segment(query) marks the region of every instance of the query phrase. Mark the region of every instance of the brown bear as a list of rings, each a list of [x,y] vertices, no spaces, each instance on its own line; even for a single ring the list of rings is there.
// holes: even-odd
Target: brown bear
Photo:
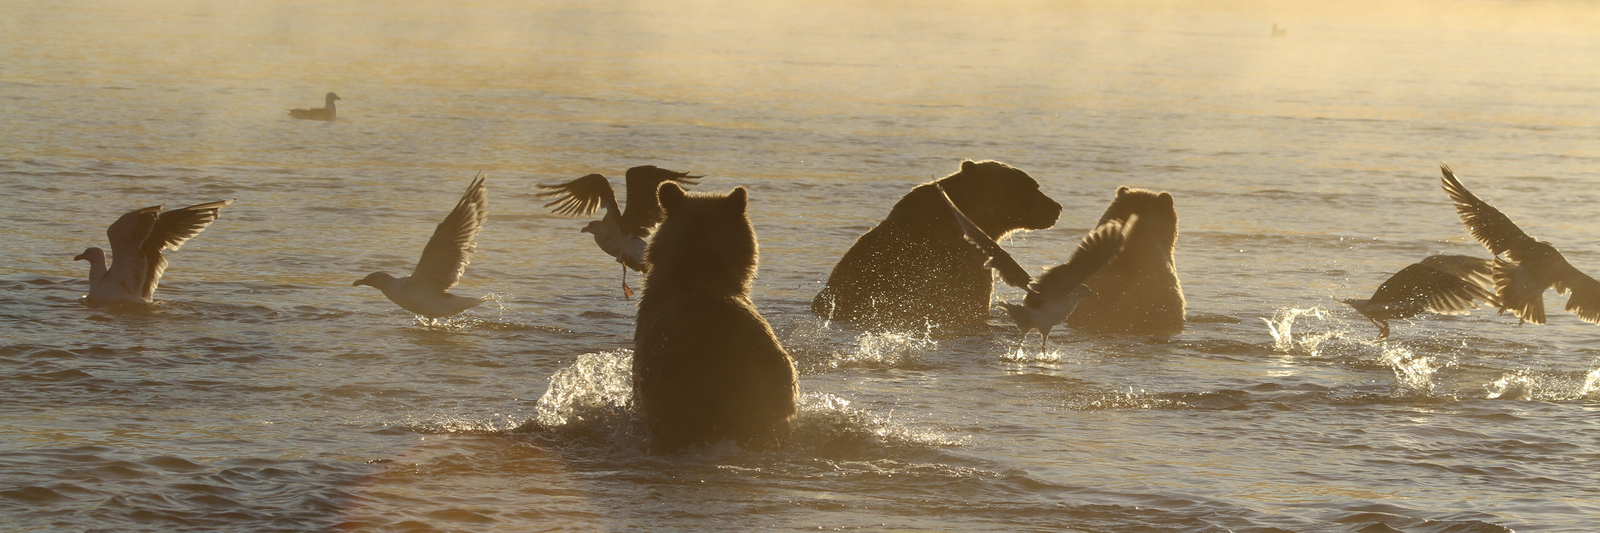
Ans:
[[[835,266],[821,292],[815,298],[810,310],[820,316],[866,329],[904,331],[936,326],[945,331],[959,332],[980,326],[989,318],[993,281],[983,253],[963,239],[963,232],[936,185],[941,185],[954,204],[994,240],[1019,230],[1045,229],[1054,226],[1062,207],[1038,189],[1038,183],[1025,172],[997,161],[972,162],[963,160],[959,171],[942,179],[917,186],[896,203],[884,221],[860,237]]]
[[[784,441],[796,412],[797,376],[793,362],[751,300],[748,292],[758,264],[758,246],[753,228],[746,215],[746,189],[736,187],[729,195],[688,194],[676,183],[668,182],[659,187],[659,197],[666,216],[646,248],[645,288],[639,302],[632,367],[635,409],[649,429],[652,451],[671,452],[728,438],[746,446],[763,447]]]
[[[1118,189],[1114,200],[1096,226],[1114,220],[1126,222],[1132,213],[1138,217],[1126,230],[1123,249],[1116,258],[1085,281],[1084,285],[1095,291],[1098,297],[1084,299],[1067,319],[1068,326],[1095,332],[1144,334],[1170,336],[1183,331],[1185,318],[1185,300],[1175,267],[1175,245],[1178,233],[1178,222],[1172,194],[1124,187]]]

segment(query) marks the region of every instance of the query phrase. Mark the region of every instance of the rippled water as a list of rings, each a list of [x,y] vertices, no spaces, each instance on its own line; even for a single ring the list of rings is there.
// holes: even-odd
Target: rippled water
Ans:
[[[0,282],[0,530],[448,530],[1479,531],[1588,531],[1600,510],[1600,330],[1558,310],[1544,327],[1489,313],[1398,321],[1388,342],[1333,297],[1364,297],[1395,270],[1431,253],[1487,254],[1468,238],[1438,185],[1437,163],[1447,160],[1469,187],[1593,274],[1600,274],[1600,233],[1593,223],[1600,115],[1595,6],[1499,2],[1159,4],[800,2],[747,6],[679,0],[648,3],[368,3],[56,2],[0,5],[0,226],[4,235]],[[1170,339],[1085,335],[1060,327],[1044,354],[996,317],[986,336],[857,332],[812,318],[806,309],[834,261],[912,185],[953,171],[961,158],[998,159],[1028,171],[1066,208],[1056,228],[1015,237],[1009,247],[1030,267],[1064,260],[1120,184],[1172,191],[1181,216],[1178,262],[1190,305],[1188,331]],[[551,216],[533,195],[534,185],[641,164],[707,174],[697,190],[748,186],[763,259],[754,298],[797,359],[803,403],[792,444],[767,453],[722,446],[673,457],[646,456],[628,403],[633,302],[621,300],[616,266],[577,231],[585,221]],[[177,253],[149,312],[86,308],[86,266],[71,260],[124,211],[159,203],[177,206],[236,197],[217,223]],[[491,217],[458,293],[496,299],[444,325],[424,325],[354,280],[377,269],[406,273],[436,224],[478,170],[488,175]],[[285,108],[315,106],[329,89],[344,97],[334,124],[289,120]]]

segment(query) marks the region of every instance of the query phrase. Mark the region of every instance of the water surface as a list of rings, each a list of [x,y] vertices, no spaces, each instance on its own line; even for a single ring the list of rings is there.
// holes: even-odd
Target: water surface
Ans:
[[[1599,513],[1600,329],[1557,309],[1566,299],[1550,294],[1551,324],[1533,327],[1491,312],[1399,322],[1389,342],[1333,298],[1365,297],[1389,274],[1431,253],[1488,254],[1467,236],[1438,184],[1437,163],[1448,161],[1469,187],[1586,270],[1600,275],[1600,233],[1595,226],[1600,41],[1591,4],[1477,2],[1355,3],[1324,7],[1270,1],[1227,4],[784,2],[749,6],[679,0],[646,3],[514,2],[261,3],[67,1],[0,5],[0,225],[7,259],[0,267],[0,529],[11,531],[598,530],[1327,531],[1587,531]],[[998,159],[1030,172],[1065,209],[1057,227],[1014,237],[1007,245],[1031,269],[1063,261],[1121,184],[1173,192],[1181,215],[1178,264],[1189,301],[1189,329],[1169,340],[1057,330],[1046,353],[995,316],[990,334],[950,338],[933,331],[865,333],[823,322],[806,311],[834,261],[912,185],[955,171],[961,159]],[[626,401],[634,303],[620,298],[618,267],[578,231],[586,221],[552,216],[534,196],[535,185],[642,164],[706,174],[696,190],[748,188],[763,259],[753,296],[797,360],[803,404],[793,444],[762,453],[721,446],[675,457],[648,457]],[[116,312],[84,307],[86,265],[72,261],[118,214],[147,205],[179,206],[238,197],[215,225],[176,253],[150,312]],[[443,326],[424,325],[355,280],[374,270],[408,273],[434,226],[478,171],[487,173],[492,214],[458,292],[497,298]],[[330,89],[343,96],[337,123],[289,120],[285,108],[316,106]]]

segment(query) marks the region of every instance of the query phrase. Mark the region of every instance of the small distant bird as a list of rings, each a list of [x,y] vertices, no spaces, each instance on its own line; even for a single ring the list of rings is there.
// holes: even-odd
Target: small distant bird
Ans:
[[[1409,318],[1425,312],[1449,315],[1465,315],[1480,307],[1480,301],[1499,306],[1499,300],[1486,287],[1491,284],[1492,260],[1460,255],[1433,255],[1406,267],[1383,282],[1369,299],[1340,299],[1343,303],[1348,304],[1379,328],[1379,340],[1387,339],[1390,332],[1389,320]]]
[[[332,92],[326,94],[324,108],[297,109],[288,110],[292,118],[312,120],[331,121],[336,120],[336,106],[335,102],[341,100],[339,96]]]
[[[1496,256],[1493,267],[1493,281],[1502,311],[1509,310],[1523,322],[1545,324],[1543,294],[1546,289],[1555,289],[1559,294],[1572,293],[1564,308],[1586,322],[1600,324],[1600,282],[1571,266],[1560,252],[1550,243],[1536,240],[1525,233],[1505,215],[1468,191],[1454,175],[1447,165],[1441,165],[1443,188],[1455,204],[1456,210],[1472,236]]]
[[[939,191],[962,229],[965,239],[989,257],[984,266],[996,270],[1005,283],[1026,290],[1022,306],[1004,302],[999,304],[1015,322],[1024,335],[1036,329],[1041,335],[1041,350],[1045,349],[1050,330],[1071,314],[1081,300],[1096,294],[1082,283],[1113,259],[1121,251],[1126,229],[1137,223],[1137,215],[1131,215],[1126,223],[1114,220],[1098,226],[1082,239],[1068,262],[1046,269],[1036,281],[996,242],[962,213],[940,186]]]
[[[657,194],[659,186],[665,182],[692,184],[701,177],[659,168],[651,165],[629,168],[625,174],[628,199],[626,212],[620,209],[611,185],[602,174],[590,174],[564,184],[539,186],[544,190],[536,194],[542,199],[554,199],[544,207],[554,207],[554,213],[569,216],[591,215],[602,205],[607,212],[602,220],[589,222],[581,231],[592,234],[597,245],[622,265],[622,287],[626,298],[630,298],[634,291],[626,283],[627,269],[643,272],[646,241],[655,226],[662,221],[663,215]]]
[[[396,278],[385,272],[375,272],[356,282],[352,286],[368,285],[379,289],[390,300],[406,310],[431,320],[455,315],[484,302],[486,297],[472,298],[453,295],[446,292],[456,285],[468,264],[475,249],[475,240],[487,218],[486,190],[483,177],[478,177],[471,183],[455,208],[436,228],[411,276]]]
[[[107,229],[107,237],[111,244],[114,262],[108,269],[104,251],[96,246],[88,248],[73,260],[87,260],[90,265],[90,291],[87,302],[96,305],[126,303],[147,304],[152,302],[153,293],[169,263],[161,253],[163,249],[177,250],[190,239],[196,236],[219,217],[220,209],[232,203],[231,199],[161,212],[162,206],[152,206],[125,213]]]

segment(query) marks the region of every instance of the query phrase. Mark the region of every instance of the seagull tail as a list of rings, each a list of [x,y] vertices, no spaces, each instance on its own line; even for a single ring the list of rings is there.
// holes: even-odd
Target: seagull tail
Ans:
[[[1033,330],[1046,331],[1040,324],[1040,318],[1035,310],[1026,307],[1022,305],[1000,302],[999,304],[1017,325],[1018,329],[1025,334],[1029,331]]]
[[[1522,321],[1540,325],[1545,324],[1546,319],[1543,301],[1543,293],[1547,287],[1537,281],[1535,274],[1526,267],[1517,263],[1497,258],[1493,267],[1493,277],[1497,294],[1502,304],[1502,312],[1509,310]]]

